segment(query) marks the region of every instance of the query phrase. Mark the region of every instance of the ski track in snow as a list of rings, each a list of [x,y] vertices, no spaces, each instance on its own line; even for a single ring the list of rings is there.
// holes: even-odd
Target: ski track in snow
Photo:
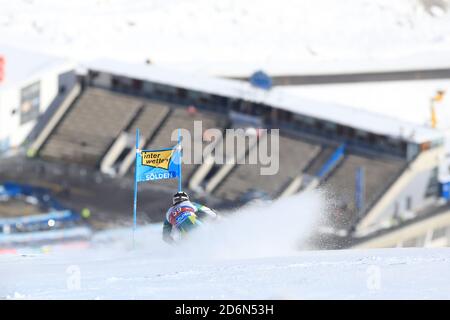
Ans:
[[[346,250],[321,252],[305,251],[286,257],[268,257],[264,258],[220,260],[200,259],[164,259],[152,256],[151,252],[143,250],[110,254],[100,251],[60,255],[45,255],[28,259],[22,257],[0,258],[0,269],[2,276],[0,297],[14,299],[360,299],[450,299],[450,281],[447,275],[450,265],[450,249],[421,249]],[[70,277],[66,270],[74,264],[80,269],[80,290],[69,290],[67,283]]]
[[[250,207],[194,233],[185,244],[170,247],[161,241],[161,225],[150,225],[137,229],[135,250],[131,250],[131,229],[111,230],[99,233],[88,250],[53,252],[46,254],[6,255],[0,256],[0,298],[13,299],[409,299],[450,299],[450,277],[446,276],[450,267],[450,249],[390,249],[323,251],[299,251],[293,248],[302,240],[299,235],[305,237],[318,221],[323,211],[322,196],[316,193],[308,193],[273,203]],[[257,217],[260,222],[258,228],[249,228],[247,224]],[[299,208],[301,202],[303,211],[291,212],[292,208]]]

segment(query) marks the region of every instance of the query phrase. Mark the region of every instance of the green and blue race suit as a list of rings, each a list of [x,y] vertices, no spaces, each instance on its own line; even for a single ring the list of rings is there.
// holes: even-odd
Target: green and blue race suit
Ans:
[[[218,216],[214,211],[207,207],[203,205],[189,201],[183,201],[169,208],[166,213],[165,219],[163,225],[163,240],[167,242],[173,242],[172,231],[175,229],[181,233],[185,233],[194,227],[200,224],[202,220],[210,218],[214,219]]]

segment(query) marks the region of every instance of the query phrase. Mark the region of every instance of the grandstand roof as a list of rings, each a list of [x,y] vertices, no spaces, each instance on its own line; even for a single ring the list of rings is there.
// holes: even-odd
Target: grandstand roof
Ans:
[[[84,64],[87,69],[105,72],[142,80],[170,85],[177,87],[255,102],[264,104],[296,113],[332,122],[381,135],[389,136],[397,139],[401,138],[407,141],[419,143],[443,139],[442,133],[434,129],[348,106],[332,103],[320,102],[303,98],[286,92],[276,87],[268,91],[256,88],[244,81],[219,78],[195,74],[190,74],[154,65],[123,62],[106,59],[100,59]]]
[[[23,82],[34,80],[33,78],[37,76],[42,72],[54,68],[64,67],[68,66],[72,67],[68,60],[62,58],[13,47],[0,44],[0,55],[5,58],[4,74],[5,72],[4,81],[0,83],[0,91],[4,88],[23,84]]]

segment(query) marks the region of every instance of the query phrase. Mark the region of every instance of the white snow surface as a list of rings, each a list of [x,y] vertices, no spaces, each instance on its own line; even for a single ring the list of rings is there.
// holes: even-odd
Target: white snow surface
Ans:
[[[7,58],[7,67],[5,67],[4,74],[5,80],[1,83],[0,90],[9,87],[14,87],[39,76],[42,71],[47,71],[50,69],[62,69],[66,68],[68,70],[74,66],[71,62],[60,58],[32,51],[19,49],[6,45],[0,44],[0,54]]]
[[[369,82],[345,84],[331,84],[299,86],[285,86],[277,88],[281,92],[297,95],[301,98],[305,99],[309,99],[326,103],[335,103],[345,105],[349,105],[358,110],[362,110],[419,125],[430,126],[431,120],[431,100],[436,94],[439,89],[445,92],[443,101],[435,103],[435,110],[437,118],[437,128],[442,129],[450,129],[450,80],[415,80],[413,81],[403,81]]]
[[[390,249],[323,251],[300,251],[294,247],[314,228],[325,208],[321,196],[314,194],[309,194],[248,208],[194,233],[187,242],[177,246],[166,245],[160,240],[161,225],[150,225],[137,229],[135,249],[131,250],[131,229],[111,230],[98,234],[91,247],[83,250],[55,251],[46,254],[35,252],[0,256],[0,298],[13,299],[446,299],[450,298],[450,277],[446,276],[450,267],[450,249]]]
[[[303,1],[293,0],[223,0],[219,1],[201,0],[96,0],[61,1],[57,0],[0,0],[0,31],[2,43],[85,61],[101,57],[106,57],[142,63],[146,60],[188,71],[218,75],[235,75],[246,76],[259,69],[275,74],[329,73],[369,70],[449,67],[448,56],[450,52],[450,16],[447,0],[435,1],[435,6],[427,7],[424,0],[348,0],[344,1],[328,0]]]

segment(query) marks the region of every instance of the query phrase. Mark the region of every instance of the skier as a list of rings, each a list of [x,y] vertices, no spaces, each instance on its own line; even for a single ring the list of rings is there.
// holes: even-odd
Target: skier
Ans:
[[[208,219],[217,219],[217,214],[208,207],[190,201],[188,195],[184,192],[177,192],[173,197],[173,204],[166,213],[165,220],[163,226],[163,240],[168,243],[173,243],[178,238],[192,229],[202,224],[201,220]]]

